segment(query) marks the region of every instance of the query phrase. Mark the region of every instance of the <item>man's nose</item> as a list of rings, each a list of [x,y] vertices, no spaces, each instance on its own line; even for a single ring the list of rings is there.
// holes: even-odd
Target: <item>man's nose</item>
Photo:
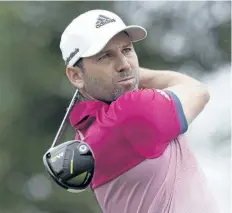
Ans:
[[[129,70],[130,69],[130,65],[126,57],[122,54],[118,57],[118,58],[116,70],[118,71],[116,72],[122,72],[126,70]]]

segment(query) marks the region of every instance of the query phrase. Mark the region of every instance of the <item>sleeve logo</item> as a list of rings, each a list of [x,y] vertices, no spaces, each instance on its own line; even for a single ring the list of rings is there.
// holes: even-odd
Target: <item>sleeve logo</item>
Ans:
[[[167,93],[162,90],[157,89],[156,91],[162,95],[163,96],[170,101],[170,98]]]

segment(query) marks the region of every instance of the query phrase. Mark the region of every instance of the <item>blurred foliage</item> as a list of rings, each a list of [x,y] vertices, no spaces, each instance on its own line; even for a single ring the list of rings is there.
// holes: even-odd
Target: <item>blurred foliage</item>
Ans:
[[[65,76],[64,67],[59,47],[60,36],[69,22],[79,14],[91,9],[104,9],[111,10],[122,16],[127,24],[142,24],[148,31],[148,38],[144,41],[135,44],[141,65],[156,69],[173,69],[181,72],[190,67],[197,72],[191,75],[208,73],[226,63],[230,63],[231,55],[231,30],[230,9],[230,2],[180,2],[117,2],[0,2],[0,102],[1,129],[0,140],[1,145],[0,156],[0,213],[97,213],[101,211],[91,191],[87,191],[80,194],[71,194],[57,187],[46,174],[42,163],[42,157],[45,151],[49,148],[58,129],[74,90]],[[70,128],[64,137],[70,138],[74,135]],[[203,26],[197,26],[207,20]],[[225,8],[227,13],[225,17]]]

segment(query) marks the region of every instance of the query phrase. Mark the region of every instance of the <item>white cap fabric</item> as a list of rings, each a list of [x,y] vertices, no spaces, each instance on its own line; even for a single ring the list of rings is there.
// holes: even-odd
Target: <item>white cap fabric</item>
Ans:
[[[62,56],[65,62],[66,66],[73,66],[80,58],[93,56],[101,51],[109,41],[113,37],[120,32],[125,31],[129,36],[132,42],[135,42],[144,39],[147,35],[147,31],[143,27],[135,25],[126,26],[119,16],[109,11],[103,10],[92,10],[82,14],[73,20],[67,27],[61,36],[60,47],[62,54]]]

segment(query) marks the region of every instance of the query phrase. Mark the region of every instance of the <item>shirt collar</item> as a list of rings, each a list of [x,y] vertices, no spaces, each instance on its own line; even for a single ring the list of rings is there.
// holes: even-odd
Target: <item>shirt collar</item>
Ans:
[[[70,122],[72,126],[73,127],[79,124],[84,118],[95,115],[97,110],[101,108],[105,105],[107,105],[106,103],[99,101],[92,100],[88,101],[83,101],[75,104],[71,112],[69,117],[70,121]]]

